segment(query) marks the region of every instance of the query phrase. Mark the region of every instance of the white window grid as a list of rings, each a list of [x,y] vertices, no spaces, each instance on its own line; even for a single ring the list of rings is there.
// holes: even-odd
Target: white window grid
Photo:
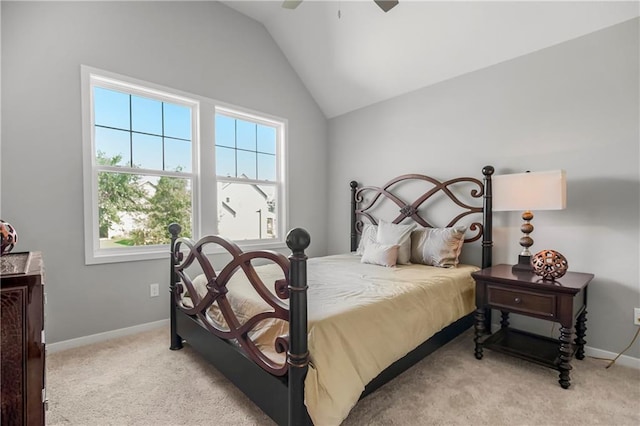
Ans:
[[[215,212],[217,207],[216,184],[220,182],[251,183],[275,187],[278,204],[276,226],[277,238],[239,241],[240,247],[246,250],[283,248],[289,213],[288,197],[286,136],[287,120],[233,105],[110,72],[81,65],[82,89],[84,181],[85,239],[85,264],[95,264],[165,258],[167,254],[167,245],[140,246],[104,249],[99,249],[98,209],[96,197],[98,192],[97,177],[100,171],[127,173],[148,176],[164,176],[191,179],[193,239],[197,239],[204,235],[217,233],[217,214],[202,214],[203,211]],[[192,111],[192,163],[191,172],[181,172],[133,167],[100,165],[96,163],[92,93],[95,86],[190,107]],[[217,112],[276,128],[276,181],[223,177],[215,176],[215,155],[202,155],[202,151],[215,152],[215,124],[208,125],[207,121],[213,122]],[[219,254],[221,250],[211,249],[208,253]]]

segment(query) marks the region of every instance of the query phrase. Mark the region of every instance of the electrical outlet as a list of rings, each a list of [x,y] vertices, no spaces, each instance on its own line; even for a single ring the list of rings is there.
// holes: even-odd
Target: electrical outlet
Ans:
[[[159,284],[157,283],[153,283],[151,284],[150,285],[150,297],[155,297],[159,296]]]
[[[634,325],[640,325],[640,308],[634,308]]]

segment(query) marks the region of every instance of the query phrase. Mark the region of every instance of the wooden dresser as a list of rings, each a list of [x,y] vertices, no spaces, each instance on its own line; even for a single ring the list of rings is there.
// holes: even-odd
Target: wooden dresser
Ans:
[[[46,400],[45,383],[44,297],[44,271],[41,252],[31,252],[29,253],[12,253],[0,257],[1,273],[0,277],[1,287],[1,304],[0,308],[1,342],[0,350],[1,368],[0,384],[1,396],[1,425],[44,425]]]

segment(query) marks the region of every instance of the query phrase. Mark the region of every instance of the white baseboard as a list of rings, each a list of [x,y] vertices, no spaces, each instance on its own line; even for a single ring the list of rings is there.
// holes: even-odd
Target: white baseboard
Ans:
[[[134,326],[67,340],[45,345],[48,353],[52,353],[100,342],[119,337],[126,336],[163,327],[169,325],[169,318],[157,321]],[[611,352],[596,348],[585,346],[585,355],[592,357],[614,359],[618,354]],[[615,363],[620,365],[640,369],[640,359],[625,355],[621,355]]]
[[[91,335],[48,344],[46,344],[46,349],[48,353],[52,353],[87,345],[134,334],[159,328],[169,325],[169,318],[157,321],[138,325]]]
[[[600,349],[585,346],[585,354],[591,357],[604,358],[613,360],[618,354]],[[616,360],[615,364],[640,369],[640,358],[636,358],[626,355],[622,355]]]

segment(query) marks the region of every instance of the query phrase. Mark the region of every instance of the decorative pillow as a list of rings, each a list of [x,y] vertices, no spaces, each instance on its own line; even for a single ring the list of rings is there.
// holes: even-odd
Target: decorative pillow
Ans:
[[[375,225],[371,224],[364,224],[358,246],[356,252],[357,255],[363,255],[365,246],[371,243],[375,243],[376,241],[377,229],[379,228]]]
[[[389,267],[396,267],[399,245],[385,245],[374,242],[365,245],[363,254],[361,259],[361,263],[365,263],[379,265]]]
[[[411,235],[411,262],[440,267],[451,268],[457,266],[460,253],[463,245],[466,226],[456,226],[449,228],[426,228],[413,231]]]
[[[396,224],[380,220],[377,231],[376,240],[379,244],[392,245],[397,244],[399,245],[397,264],[406,264],[410,263],[411,253],[411,232],[416,226],[416,224],[404,225]]]

